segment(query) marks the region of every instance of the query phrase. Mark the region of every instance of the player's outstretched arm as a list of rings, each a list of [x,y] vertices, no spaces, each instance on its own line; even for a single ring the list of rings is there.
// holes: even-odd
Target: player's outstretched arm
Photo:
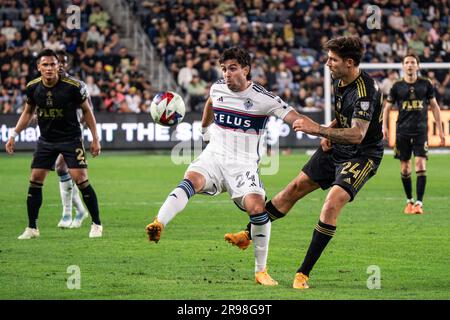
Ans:
[[[81,107],[83,112],[83,114],[84,118],[87,125],[91,132],[93,139],[90,146],[90,151],[94,158],[100,154],[101,147],[98,134],[97,131],[96,125],[96,121],[94,116],[89,102],[91,100],[87,99],[82,103]]]
[[[352,124],[351,128],[337,128],[325,127],[320,125],[305,115],[301,115],[302,117],[294,122],[293,127],[295,131],[301,131],[310,134],[323,137],[330,140],[332,143],[347,144],[360,144],[364,138],[370,123],[370,122],[365,120],[356,118],[352,120]]]
[[[5,146],[6,150],[7,153],[12,154],[14,151],[15,139],[18,134],[29,125],[33,117],[35,109],[35,106],[32,106],[27,103],[26,102],[24,110],[21,115],[19,119],[13,132],[9,138]]]
[[[387,140],[388,138],[388,133],[389,135],[388,128],[389,114],[390,110],[392,107],[392,103],[388,101],[386,101],[385,104],[383,111],[383,124],[382,128],[383,132],[383,138]]]
[[[445,146],[445,136],[442,125],[440,110],[440,108],[436,98],[434,98],[430,100],[430,104],[433,114],[436,124],[440,139],[440,146]]]

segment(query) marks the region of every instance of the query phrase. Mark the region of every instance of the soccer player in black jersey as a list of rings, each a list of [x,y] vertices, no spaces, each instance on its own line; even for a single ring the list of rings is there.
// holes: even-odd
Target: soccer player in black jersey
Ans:
[[[93,138],[90,149],[93,156],[99,156],[101,148],[96,128],[96,122],[88,102],[88,93],[82,83],[72,78],[68,78],[59,74],[59,63],[57,54],[53,50],[45,49],[37,55],[37,67],[42,76],[29,82],[26,89],[27,100],[24,110],[20,117],[12,134],[6,144],[6,151],[11,155],[14,151],[15,139],[20,132],[27,127],[36,110],[41,135],[38,142],[31,166],[31,174],[27,200],[28,226],[18,239],[31,239],[40,235],[37,225],[38,214],[42,201],[42,189],[44,181],[49,171],[53,166],[58,155],[62,154],[69,168],[70,174],[78,186],[83,196],[84,201],[92,217],[92,223],[89,237],[101,237],[103,228],[100,221],[97,198],[94,190],[88,181],[87,166],[80,125],[77,115],[77,110],[81,108],[86,122],[92,134]]]
[[[435,96],[433,85],[428,78],[418,77],[417,73],[419,69],[419,59],[417,55],[413,54],[407,54],[402,61],[403,67],[404,77],[393,85],[387,98],[384,110],[383,123],[383,134],[386,139],[388,136],[388,120],[389,112],[393,105],[397,105],[399,111],[398,115],[396,132],[395,153],[394,157],[400,160],[402,182],[407,199],[407,204],[404,210],[404,214],[423,214],[423,198],[425,190],[426,180],[426,164],[428,149],[428,130],[427,126],[428,120],[428,105],[430,106],[436,122],[436,126],[440,137],[440,145],[445,146],[445,137],[442,126],[439,106]],[[412,192],[411,167],[411,153],[414,153],[415,161],[417,201],[414,203]]]
[[[310,272],[328,243],[336,232],[337,219],[345,204],[353,200],[366,182],[375,174],[383,156],[382,129],[382,96],[374,80],[358,67],[364,52],[362,40],[357,37],[339,37],[329,40],[325,45],[328,55],[327,65],[334,80],[335,108],[335,118],[328,127],[322,126],[303,115],[292,124],[295,130],[322,137],[321,145],[303,168],[299,175],[271,200],[265,206],[272,221],[284,217],[297,201],[318,188],[326,189],[331,188],[323,206],[306,255],[294,278],[293,289],[307,289]],[[243,249],[248,245],[250,236],[247,230],[238,233],[224,235],[227,241]]]

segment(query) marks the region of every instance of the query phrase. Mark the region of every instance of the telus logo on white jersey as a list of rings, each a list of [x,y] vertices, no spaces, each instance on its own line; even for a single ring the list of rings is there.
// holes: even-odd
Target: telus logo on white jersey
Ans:
[[[265,128],[266,122],[268,117],[265,115],[258,115],[248,114],[232,110],[228,110],[219,108],[214,108],[215,123],[219,126],[226,129],[237,130],[241,130],[245,131],[251,129],[257,132]]]

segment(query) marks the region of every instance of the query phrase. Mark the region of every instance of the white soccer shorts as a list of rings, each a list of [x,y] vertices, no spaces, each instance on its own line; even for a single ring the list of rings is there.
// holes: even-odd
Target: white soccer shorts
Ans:
[[[205,186],[200,193],[213,196],[228,191],[231,198],[240,208],[244,209],[244,198],[249,194],[259,194],[265,199],[265,191],[262,183],[259,177],[259,172],[257,163],[245,163],[234,161],[225,161],[223,157],[217,156],[213,153],[205,150],[200,156],[193,161],[188,168],[186,172],[193,171],[202,174],[206,181]]]

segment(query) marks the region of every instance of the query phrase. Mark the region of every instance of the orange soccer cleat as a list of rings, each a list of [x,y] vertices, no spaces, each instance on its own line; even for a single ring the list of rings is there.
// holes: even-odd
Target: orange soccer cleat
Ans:
[[[423,208],[421,204],[417,203],[414,205],[413,212],[415,214],[423,214],[424,212],[423,213]]]
[[[268,274],[266,268],[264,271],[255,273],[255,279],[256,283],[266,286],[274,286],[278,285],[278,282],[276,281]]]
[[[225,234],[224,239],[231,244],[238,247],[239,249],[244,250],[248,248],[251,243],[251,240],[249,236],[249,232],[245,230],[234,234],[230,233]]]
[[[146,227],[146,231],[148,235],[149,241],[154,241],[156,244],[160,240],[161,234],[165,226],[156,219]]]
[[[412,214],[416,213],[414,211],[414,206],[412,202],[408,202],[404,210],[404,213],[407,214]]]
[[[307,282],[309,278],[309,277],[300,272],[298,273],[296,273],[293,284],[293,288],[296,289],[308,289],[309,287]]]

